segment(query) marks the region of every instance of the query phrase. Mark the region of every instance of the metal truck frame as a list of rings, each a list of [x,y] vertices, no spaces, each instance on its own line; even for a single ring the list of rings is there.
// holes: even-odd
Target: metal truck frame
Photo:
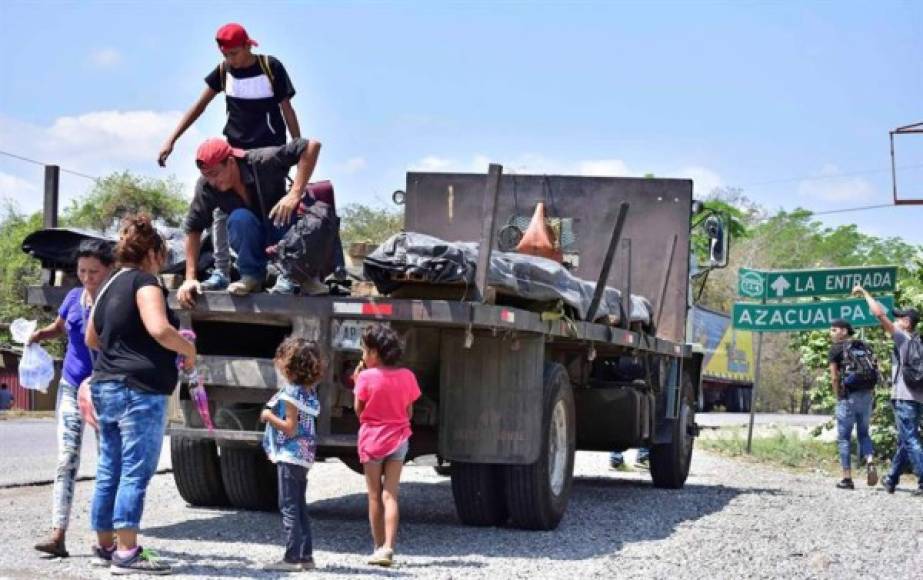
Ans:
[[[697,430],[694,419],[700,386],[701,356],[694,354],[685,336],[689,304],[688,275],[692,182],[688,180],[506,175],[496,166],[487,174],[407,173],[405,228],[445,239],[481,240],[481,247],[493,247],[497,225],[530,215],[537,201],[544,201],[567,235],[561,244],[577,275],[604,284],[615,280],[625,297],[636,291],[653,303],[653,328],[630,323],[626,314],[616,326],[546,316],[486,287],[486,275],[479,277],[476,290],[443,299],[356,297],[300,297],[259,294],[237,297],[222,293],[204,293],[194,310],[181,311],[172,292],[168,301],[198,336],[199,366],[204,374],[216,431],[205,430],[185,387],[177,390],[169,428],[174,477],[181,496],[192,505],[272,509],[276,503],[275,473],[259,448],[263,431],[258,412],[276,389],[276,373],[271,359],[278,342],[291,333],[319,342],[330,361],[319,387],[322,411],[317,421],[318,457],[337,458],[359,472],[355,441],[359,422],[353,409],[351,371],[361,356],[358,339],[362,326],[375,321],[391,324],[407,341],[403,364],[414,371],[424,393],[414,408],[409,459],[434,454],[448,465],[459,520],[468,525],[502,525],[541,530],[555,529],[565,512],[572,485],[575,451],[650,447],[651,475],[656,487],[677,488],[684,486]],[[66,289],[44,286],[29,289],[29,303],[56,306]]]

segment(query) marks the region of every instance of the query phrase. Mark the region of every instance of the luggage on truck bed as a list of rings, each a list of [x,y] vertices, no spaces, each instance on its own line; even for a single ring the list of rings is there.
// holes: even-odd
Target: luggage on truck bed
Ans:
[[[364,260],[364,273],[382,294],[390,294],[402,286],[404,279],[435,284],[459,284],[473,287],[478,253],[478,244],[469,242],[449,242],[424,234],[413,232],[404,232],[391,236]],[[523,299],[541,302],[562,300],[574,313],[578,319],[584,320],[594,294],[595,283],[575,277],[561,264],[549,259],[516,253],[493,251],[491,255],[488,285]],[[596,319],[616,323],[624,317],[620,290],[607,287],[601,300]],[[652,324],[652,306],[646,298],[633,295],[630,302],[630,320],[648,327]]]

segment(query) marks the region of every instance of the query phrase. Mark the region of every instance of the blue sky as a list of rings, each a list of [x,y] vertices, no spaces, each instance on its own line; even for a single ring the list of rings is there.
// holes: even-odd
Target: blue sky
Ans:
[[[191,186],[196,174],[191,152],[203,137],[221,134],[224,103],[220,97],[180,143],[165,171],[155,164],[156,153],[182,113],[202,90],[204,76],[219,60],[213,33],[227,21],[240,21],[260,43],[259,51],[277,56],[286,66],[298,92],[293,102],[305,134],[320,139],[325,145],[315,177],[332,179],[343,202],[386,203],[408,168],[485,171],[488,160],[502,162],[508,171],[693,177],[700,197],[716,186],[741,187],[746,196],[771,208],[807,207],[818,211],[888,203],[891,198],[887,130],[923,120],[923,2],[643,2],[635,3],[469,2],[49,3],[8,1],[0,4],[0,50],[8,57],[0,87],[0,149],[97,176],[122,168],[157,177],[173,174]],[[922,206],[837,214],[823,218],[830,224],[853,223],[875,235],[898,235],[923,244]],[[0,197],[12,198],[24,210],[39,209],[42,168],[0,156]],[[899,165],[923,166],[923,135],[899,140]],[[900,172],[907,194],[923,198],[923,167]],[[65,200],[86,191],[90,181],[66,173],[61,180]]]

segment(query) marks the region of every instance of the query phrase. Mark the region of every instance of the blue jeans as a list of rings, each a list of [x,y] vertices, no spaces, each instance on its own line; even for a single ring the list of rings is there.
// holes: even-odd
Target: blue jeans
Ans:
[[[852,431],[855,425],[857,436],[857,440],[860,457],[866,458],[874,453],[873,446],[869,433],[869,429],[873,405],[873,391],[869,389],[850,392],[846,398],[837,401],[836,408],[837,438],[840,462],[843,469],[851,469],[851,457],[850,452]]]
[[[248,209],[238,208],[229,214],[227,226],[230,245],[237,254],[237,263],[238,269],[242,275],[259,279],[265,278],[267,261],[266,247],[279,242],[292,224],[280,227],[264,223],[258,216]]]
[[[284,560],[288,562],[302,562],[312,559],[312,538],[306,500],[307,477],[308,469],[302,466],[281,462],[277,463],[279,508],[281,513],[286,539],[286,546]]]
[[[98,532],[122,529],[139,529],[148,484],[158,465],[166,426],[167,396],[142,392],[129,388],[121,381],[102,381],[91,385],[92,401],[96,410],[99,427],[99,454],[94,495],[91,508],[91,527]]]
[[[914,473],[923,481],[923,447],[920,436],[919,427],[920,421],[923,414],[923,405],[914,401],[898,400],[892,400],[898,439],[896,452],[892,460],[888,479],[894,483],[898,481],[908,462],[912,465]]]

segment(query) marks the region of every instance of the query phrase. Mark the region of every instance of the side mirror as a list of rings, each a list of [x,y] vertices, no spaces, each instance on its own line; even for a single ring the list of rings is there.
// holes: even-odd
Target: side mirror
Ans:
[[[729,239],[726,232],[724,222],[716,214],[708,217],[704,224],[704,228],[709,240],[708,253],[709,251],[709,262],[708,266],[712,268],[725,268],[728,264],[728,259]]]

